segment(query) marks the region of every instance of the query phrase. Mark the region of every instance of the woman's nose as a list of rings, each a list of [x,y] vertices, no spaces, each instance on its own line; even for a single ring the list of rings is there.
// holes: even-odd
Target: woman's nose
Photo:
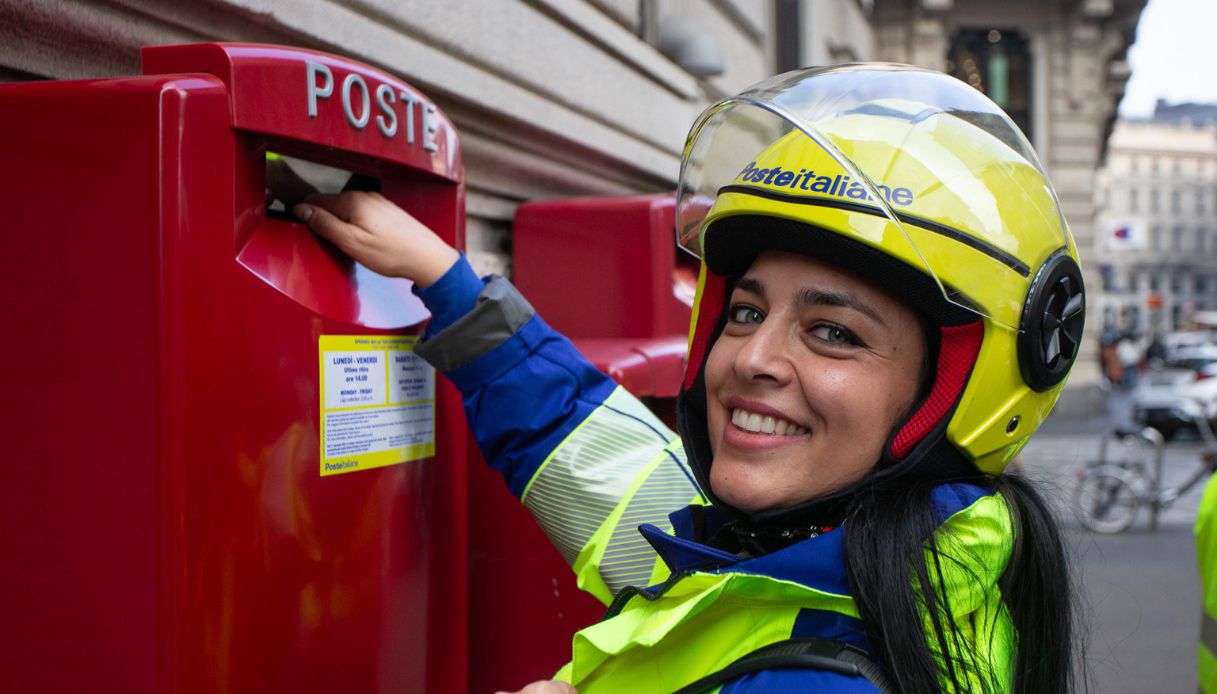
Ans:
[[[790,359],[789,330],[774,321],[764,321],[743,343],[733,359],[733,368],[739,377],[746,380],[766,380],[778,383],[784,383],[790,380],[793,370]]]

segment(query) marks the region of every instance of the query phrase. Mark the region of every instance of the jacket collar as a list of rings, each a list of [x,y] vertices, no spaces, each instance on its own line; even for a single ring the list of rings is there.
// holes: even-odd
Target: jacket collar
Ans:
[[[740,573],[768,576],[775,579],[792,581],[822,591],[839,594],[848,594],[844,557],[844,528],[836,528],[758,557],[741,557],[701,542],[702,538],[711,537],[732,518],[715,507],[695,506],[685,508],[670,515],[674,534],[669,534],[654,525],[644,524],[638,529],[663,560],[673,575],[695,571],[710,573]],[[932,495],[934,510],[939,523],[970,506],[981,498],[993,494],[993,489],[967,483],[951,483],[937,486]]]

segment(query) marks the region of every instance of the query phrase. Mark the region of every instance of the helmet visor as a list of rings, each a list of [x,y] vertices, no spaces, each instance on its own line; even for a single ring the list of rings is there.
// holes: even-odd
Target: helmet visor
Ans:
[[[701,258],[705,236],[717,219],[737,214],[765,214],[795,219],[843,234],[878,248],[931,276],[946,300],[1016,330],[1033,271],[1051,254],[1073,246],[1055,194],[1032,147],[1006,114],[979,92],[949,76],[906,66],[871,64],[828,67],[782,74],[708,108],[692,127],[683,155],[677,205],[676,228],[678,245]]]

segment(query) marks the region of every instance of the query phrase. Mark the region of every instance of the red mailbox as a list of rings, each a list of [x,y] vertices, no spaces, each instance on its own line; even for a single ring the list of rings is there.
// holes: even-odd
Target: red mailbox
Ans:
[[[617,198],[593,198],[536,202],[520,205],[515,218],[513,244],[516,285],[548,322],[573,340],[591,361],[638,397],[645,399],[674,428],[674,401],[683,378],[691,307],[696,288],[698,264],[695,258],[678,251],[675,245],[675,198],[673,194]]]
[[[697,260],[677,251],[674,241],[674,195],[621,198],[593,198],[526,203],[518,208],[513,229],[514,282],[545,320],[569,337],[594,364],[647,403],[674,429],[675,401],[683,377],[691,306],[696,287]],[[471,652],[479,665],[470,673],[474,692],[521,684],[549,675],[569,657],[572,632],[599,619],[605,607],[577,589],[570,570],[522,507],[502,492],[498,476],[478,469],[475,463],[470,475],[471,535],[470,610],[478,617],[478,627],[469,633]]]
[[[427,315],[405,282],[388,280],[354,264],[291,221],[266,213],[267,150],[356,173],[460,247],[464,239],[464,182],[458,140],[450,122],[424,94],[369,66],[314,52],[266,46],[209,44],[146,49],[143,77],[0,85],[0,191],[6,259],[0,294],[5,326],[5,475],[0,490],[0,595],[4,596],[0,675],[9,691],[360,692],[463,691],[466,687],[466,430],[457,394],[413,356],[412,343]]]

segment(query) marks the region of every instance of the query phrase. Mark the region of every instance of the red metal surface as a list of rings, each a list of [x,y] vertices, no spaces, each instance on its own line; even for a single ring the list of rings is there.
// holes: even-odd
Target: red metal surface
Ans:
[[[506,490],[501,476],[483,463],[475,444],[471,440],[469,481],[469,581],[470,653],[469,692],[480,694],[501,691],[514,691],[531,682],[549,678],[570,659],[572,636],[577,630],[600,620],[606,607],[576,586],[573,572],[521,503]]]
[[[671,335],[664,337],[649,339],[615,338],[590,338],[577,340],[575,344],[585,357],[637,397],[644,398],[674,398],[678,395],[687,355],[687,337],[683,335]]]
[[[691,303],[696,282],[696,261],[677,253],[674,242],[674,196],[668,195],[612,199],[565,200],[529,203],[519,206],[512,235],[516,284],[547,322],[570,337],[593,363],[646,402],[674,428],[674,400],[683,377]],[[471,658],[477,662],[470,679],[472,692],[519,686],[549,676],[569,658],[572,634],[602,617],[604,606],[577,589],[569,568],[518,503],[504,495],[498,475],[475,465],[470,474],[470,570]]]
[[[674,241],[674,195],[598,198],[534,202],[519,206],[513,228],[514,281],[548,322],[572,338],[648,338],[687,334],[698,263],[692,257],[677,251]]]
[[[226,55],[232,70],[219,79],[201,74],[0,86],[1,180],[6,258],[0,294],[4,318],[6,476],[0,488],[0,595],[6,596],[0,648],[4,688],[23,692],[100,691],[463,691],[466,687],[466,431],[456,393],[437,380],[436,458],[324,478],[319,476],[319,335],[412,333],[423,316],[405,284],[371,280],[296,225],[263,219],[262,151],[266,147],[380,177],[383,190],[458,245],[463,243],[463,185],[455,133],[441,120],[442,154],[388,153],[378,131],[353,132],[343,117],[309,120],[301,105],[303,55],[280,49],[207,46],[159,49],[149,68],[224,73],[216,55]],[[263,105],[281,99],[285,107],[244,122],[243,96]],[[351,63],[334,59],[330,63],[339,85]],[[392,81],[368,67],[364,77]]]

